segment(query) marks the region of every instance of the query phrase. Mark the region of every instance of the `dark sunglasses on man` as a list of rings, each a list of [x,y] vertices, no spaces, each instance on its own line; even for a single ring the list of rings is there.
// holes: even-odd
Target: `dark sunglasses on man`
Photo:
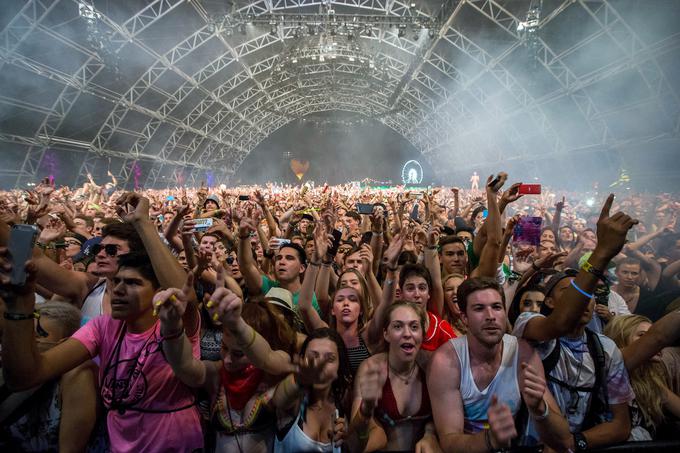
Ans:
[[[94,244],[91,249],[91,256],[95,256],[99,254],[99,252],[103,249],[108,256],[113,257],[117,256],[118,252],[118,246],[115,244],[108,244],[104,245],[98,244]]]

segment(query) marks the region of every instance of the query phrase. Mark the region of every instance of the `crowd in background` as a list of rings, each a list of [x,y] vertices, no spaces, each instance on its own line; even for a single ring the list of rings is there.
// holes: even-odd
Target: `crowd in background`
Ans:
[[[626,442],[675,438],[680,411],[680,236],[676,225],[680,199],[670,194],[558,192],[543,185],[541,194],[527,194],[504,173],[490,176],[480,189],[337,186],[260,186],[176,188],[127,192],[116,189],[117,180],[98,185],[91,176],[81,188],[56,187],[47,179],[30,191],[0,192],[0,298],[3,376],[0,383],[0,445],[3,451],[196,451],[245,452],[480,451],[579,451]],[[8,249],[14,225],[36,225],[39,231],[30,261],[14,262]],[[26,266],[26,283],[10,284],[11,269]]]

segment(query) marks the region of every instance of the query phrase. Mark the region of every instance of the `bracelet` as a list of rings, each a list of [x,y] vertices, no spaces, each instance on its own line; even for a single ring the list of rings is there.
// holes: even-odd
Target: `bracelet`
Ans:
[[[177,339],[183,336],[185,332],[185,328],[181,328],[179,331],[170,335],[165,335],[161,334],[161,341],[168,341]]]
[[[591,274],[605,282],[609,281],[608,280],[603,271],[600,270],[594,267],[590,262],[586,260],[581,267],[581,269],[585,270],[587,272],[591,273]]]
[[[40,315],[35,311],[29,314],[17,313],[8,312],[4,312],[3,316],[5,320],[15,321],[30,320],[37,319]]]
[[[251,339],[249,341],[246,345],[243,346],[242,345],[243,349],[247,349],[251,347],[255,341],[256,339],[256,334],[255,329],[251,327],[252,335]]]
[[[531,417],[536,421],[542,421],[548,418],[549,414],[549,407],[544,398],[543,401],[545,405],[545,410],[542,415],[536,416],[532,414],[531,413]]]
[[[391,272],[396,272],[398,270],[398,266],[396,266],[392,268],[391,267],[387,267],[387,270]]]
[[[238,239],[245,240],[250,238],[250,234],[243,236],[239,234],[238,236],[240,238]]]
[[[585,296],[589,299],[591,299],[595,296],[592,294],[588,293],[576,285],[578,284],[575,283],[575,279],[571,281],[571,286],[575,289],[580,293]]]
[[[318,267],[322,264],[318,261],[315,262],[310,260],[309,263],[311,266]]]
[[[322,265],[325,266],[330,266],[333,262],[333,260],[327,261],[323,261],[322,259]]]

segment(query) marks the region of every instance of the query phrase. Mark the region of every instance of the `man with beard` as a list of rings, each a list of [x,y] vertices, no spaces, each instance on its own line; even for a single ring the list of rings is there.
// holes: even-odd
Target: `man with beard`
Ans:
[[[465,280],[457,290],[462,319],[467,328],[467,335],[452,340],[434,353],[428,373],[428,390],[437,397],[431,400],[434,420],[442,448],[447,452],[459,451],[468,453],[493,451],[509,447],[519,433],[519,446],[535,446],[541,442],[559,451],[569,448],[571,438],[567,423],[546,385],[539,356],[528,343],[505,333],[507,318],[503,291],[493,278],[476,277]],[[526,410],[535,430],[528,430],[526,425],[516,426],[514,418],[523,419],[519,416],[522,410]]]

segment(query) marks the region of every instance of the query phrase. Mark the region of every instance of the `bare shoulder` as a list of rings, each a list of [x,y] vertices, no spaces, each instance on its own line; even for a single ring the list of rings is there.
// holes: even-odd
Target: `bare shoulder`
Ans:
[[[83,385],[90,380],[95,382],[98,371],[98,366],[91,360],[87,360],[74,368],[64,373],[60,381],[61,385],[66,387]]]
[[[429,375],[434,377],[439,376],[449,376],[449,379],[444,380],[449,382],[460,383],[460,363],[456,351],[450,341],[437,348],[430,361],[429,368]],[[445,381],[436,378],[432,381]]]

